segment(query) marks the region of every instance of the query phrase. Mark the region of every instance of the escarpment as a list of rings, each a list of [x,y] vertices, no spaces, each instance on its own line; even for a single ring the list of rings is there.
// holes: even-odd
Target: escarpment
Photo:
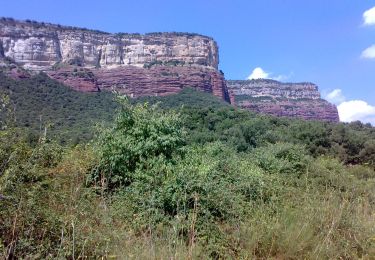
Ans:
[[[152,96],[163,96],[178,93],[183,87],[189,87],[207,92],[222,98],[227,101],[230,99],[223,75],[214,70],[198,67],[187,67],[181,66],[177,67],[161,66],[157,66],[147,69],[131,66],[108,69],[90,69],[82,68],[78,69],[70,67],[66,67],[55,71],[48,71],[47,74],[51,77],[79,91],[92,92],[103,90],[115,90],[120,93],[126,94],[131,97]]]
[[[230,102],[224,78],[218,70],[219,57],[217,44],[212,38],[196,34],[186,33],[168,33],[130,34],[121,33],[113,34],[91,30],[30,21],[18,21],[3,17],[0,21],[0,57],[7,58],[26,69],[33,71],[45,71],[49,76],[62,82],[80,91],[96,91],[112,89],[135,96],[148,95],[164,95],[176,93],[184,87],[188,86],[209,92]]]
[[[163,96],[177,93],[186,86],[210,93],[240,107],[257,112],[280,116],[297,117],[307,119],[332,121],[336,123],[339,119],[336,107],[321,98],[317,86],[311,83],[282,83],[272,80],[242,80],[226,81],[222,72],[218,70],[219,58],[218,47],[215,41],[210,37],[189,33],[162,33],[134,34],[121,33],[115,34],[92,30],[31,21],[17,21],[11,18],[0,18],[0,68],[5,74],[14,78],[27,78],[30,72],[44,72],[50,77],[69,86],[78,91],[89,92],[98,92],[104,90],[121,92],[131,97],[152,96]]]
[[[310,120],[319,120],[335,122],[339,121],[338,112],[336,106],[321,98],[318,88],[314,83],[282,83],[274,80],[264,79],[257,79],[255,80],[228,80],[227,85],[229,89],[233,94],[234,98],[234,103],[238,106],[256,112],[278,116],[295,117]]]

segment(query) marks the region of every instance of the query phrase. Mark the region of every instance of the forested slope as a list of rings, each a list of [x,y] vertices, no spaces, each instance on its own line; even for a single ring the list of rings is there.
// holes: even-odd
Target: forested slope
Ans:
[[[42,75],[38,75],[24,81],[15,81],[1,76],[0,182],[0,257],[7,259],[77,259],[81,258],[134,259],[371,259],[375,253],[375,214],[374,128],[357,122],[349,124],[337,124],[261,116],[231,106],[207,94],[188,89],[175,96],[130,101],[119,95],[115,102],[111,93],[84,94],[72,91]],[[102,121],[106,123],[93,129],[94,124]],[[50,123],[45,136],[42,128]]]

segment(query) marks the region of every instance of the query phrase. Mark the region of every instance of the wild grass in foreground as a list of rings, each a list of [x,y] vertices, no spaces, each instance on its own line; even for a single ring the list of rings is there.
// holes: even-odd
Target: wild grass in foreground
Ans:
[[[54,142],[43,139],[35,146],[29,145],[17,131],[9,128],[1,132],[0,139],[0,253],[3,258],[66,259],[94,258],[123,259],[207,259],[371,259],[375,254],[375,171],[369,165],[346,166],[336,158],[325,156],[313,157],[303,144],[283,142],[265,142],[245,151],[239,151],[229,143],[217,140],[203,144],[185,141],[187,134],[183,127],[182,117],[174,111],[160,110],[156,107],[141,104],[132,106],[124,100],[121,109],[113,127],[101,130],[98,141],[73,148],[62,147]]]

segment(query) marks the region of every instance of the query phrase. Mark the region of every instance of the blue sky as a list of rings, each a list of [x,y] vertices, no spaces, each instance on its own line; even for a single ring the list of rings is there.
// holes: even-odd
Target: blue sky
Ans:
[[[104,1],[74,0],[55,1],[49,0],[13,0],[1,2],[0,16],[12,17],[18,19],[30,19],[96,29],[111,32],[148,32],[171,31],[194,32],[211,36],[217,41],[220,49],[220,67],[225,73],[227,79],[246,79],[257,67],[263,76],[290,81],[311,81],[318,85],[324,96],[331,94],[328,98],[339,105],[346,103],[348,112],[358,108],[362,114],[346,120],[347,121],[358,119],[375,123],[375,47],[371,48],[375,43],[375,21],[371,25],[372,12],[368,18],[368,25],[364,24],[364,12],[375,6],[375,1],[333,0],[233,0],[229,1],[219,0],[161,0],[157,1],[145,0],[132,1],[108,0]],[[358,103],[347,104],[352,101],[363,101],[361,110]],[[366,48],[370,48],[367,52],[367,59],[361,54]]]

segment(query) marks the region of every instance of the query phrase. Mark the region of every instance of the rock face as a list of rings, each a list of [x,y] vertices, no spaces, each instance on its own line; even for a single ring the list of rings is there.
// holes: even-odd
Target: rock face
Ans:
[[[320,94],[316,85],[312,83],[284,83],[273,80],[267,79],[258,79],[254,80],[231,80],[227,81],[233,94],[237,96],[243,95],[247,95],[253,97],[269,97],[278,98],[301,99],[320,99]]]
[[[218,48],[216,43],[212,38],[195,34],[181,33],[152,33],[144,35],[136,34],[112,34],[84,29],[41,23],[16,21],[3,18],[0,21],[0,52],[28,69],[39,70],[51,69],[58,62],[78,64],[87,67],[93,67],[110,68],[130,65],[140,67],[149,64],[176,63],[176,64],[208,67],[218,69]]]
[[[230,100],[229,94],[226,86],[224,76],[216,71],[210,69],[198,67],[188,67],[180,66],[176,67],[162,66],[156,66],[148,69],[131,66],[120,67],[111,69],[94,69],[80,68],[68,66],[61,69],[53,71],[46,71],[49,76],[79,91],[92,92],[103,90],[115,90],[133,97],[148,96],[162,96],[177,93],[184,87],[190,87],[207,92],[211,93],[226,100]]]
[[[316,85],[312,83],[282,83],[277,81],[265,79],[259,79],[255,80],[230,80],[226,82],[229,90],[234,96],[234,103],[238,106],[255,112],[269,114],[279,116],[296,117],[311,120],[321,120],[325,121],[338,122],[339,118],[336,106],[322,99]]]
[[[42,71],[51,77],[79,91],[94,92],[105,90],[115,90],[133,97],[146,96],[161,96],[177,93],[183,88],[188,86],[210,93],[238,106],[254,111],[279,116],[298,117],[308,119],[335,121],[339,120],[336,107],[321,98],[317,86],[311,83],[282,83],[270,80],[232,81],[226,82],[222,73],[218,71],[219,56],[217,44],[212,38],[196,34],[183,33],[115,34],[79,28],[27,21],[19,21],[9,18],[0,18],[0,66],[10,76],[21,79],[30,75],[24,69],[31,71]]]
[[[115,88],[121,92],[135,96],[146,95],[165,95],[175,93],[185,86],[189,86],[212,93],[230,102],[224,78],[218,70],[218,46],[212,38],[196,34],[184,33],[151,33],[143,35],[139,34],[112,34],[93,30],[27,21],[18,21],[8,18],[0,18],[0,57],[8,58],[24,68],[33,71],[44,71],[50,76],[80,91],[96,91]]]

